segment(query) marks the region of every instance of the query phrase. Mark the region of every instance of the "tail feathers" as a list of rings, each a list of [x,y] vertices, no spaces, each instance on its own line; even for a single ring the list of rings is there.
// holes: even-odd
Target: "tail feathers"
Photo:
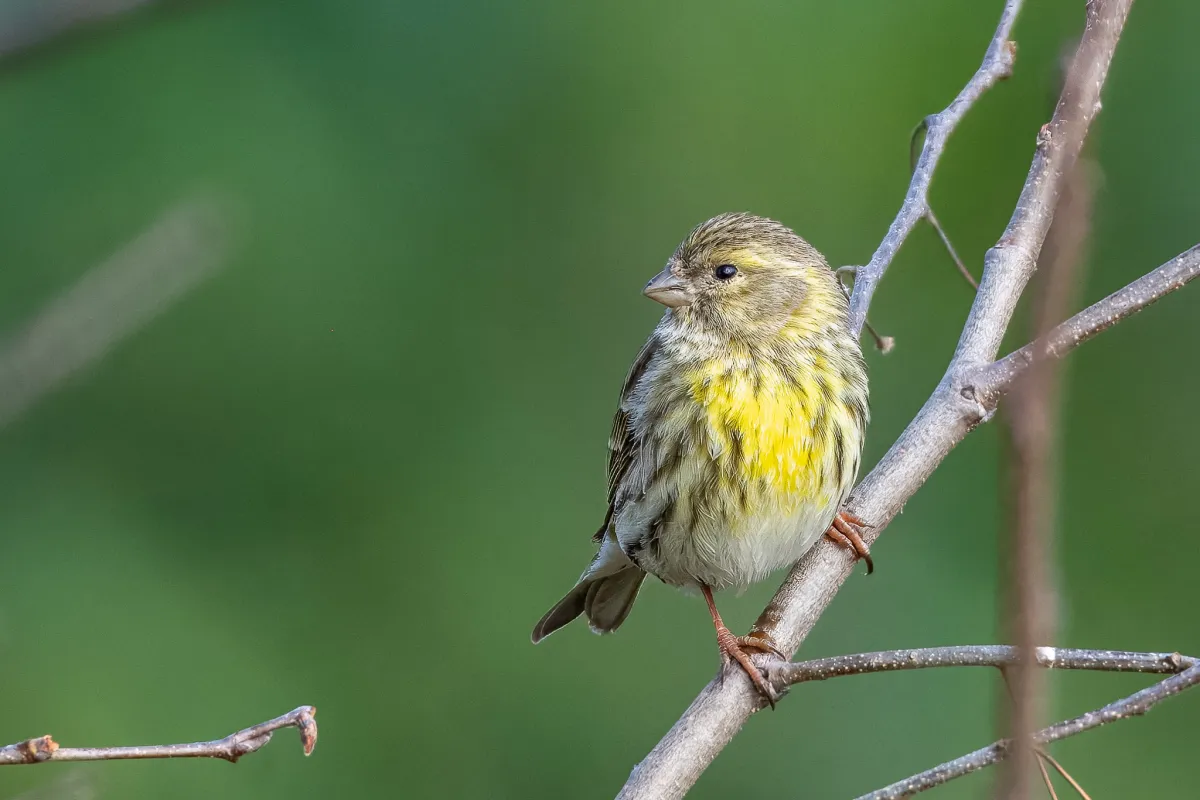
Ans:
[[[582,580],[548,612],[535,626],[531,639],[535,644],[550,634],[569,623],[586,612],[592,632],[607,633],[616,630],[625,620],[636,598],[646,573],[634,566],[629,566],[613,574],[601,577]]]
[[[550,634],[569,623],[585,611],[586,603],[586,598],[590,588],[595,585],[595,581],[581,581],[545,614],[541,620],[536,624],[532,634],[532,642],[536,644]]]
[[[586,598],[585,611],[592,631],[599,634],[615,631],[626,619],[638,594],[646,573],[637,567],[630,567],[614,575],[597,581],[589,591]]]

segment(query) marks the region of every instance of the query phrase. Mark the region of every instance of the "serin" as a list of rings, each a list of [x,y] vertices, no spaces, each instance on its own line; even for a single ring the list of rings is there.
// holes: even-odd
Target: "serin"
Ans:
[[[583,613],[596,633],[613,632],[625,621],[647,572],[674,586],[700,590],[708,604],[722,657],[735,659],[773,704],[775,694],[746,650],[779,651],[767,637],[737,637],[721,622],[712,591],[752,584],[801,558],[824,534],[852,548],[872,566],[858,529],[865,523],[840,509],[856,480],[869,413],[867,372],[859,343],[848,327],[848,300],[834,272],[818,251],[780,222],[743,213],[720,215],[694,228],[643,292],[668,308],[633,364],[624,385],[609,444],[608,511],[595,539],[600,549],[577,583],[537,624],[531,637],[535,643]]]

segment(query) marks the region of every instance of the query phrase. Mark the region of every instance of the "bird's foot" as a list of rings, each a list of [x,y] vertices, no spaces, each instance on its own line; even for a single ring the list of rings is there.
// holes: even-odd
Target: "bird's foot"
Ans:
[[[765,634],[752,634],[748,635],[735,637],[738,644],[744,649],[749,648],[757,650],[765,653],[769,653],[784,661],[789,661],[788,657],[779,649],[772,639]]]
[[[870,550],[861,535],[861,531],[872,526],[855,515],[843,510],[836,515],[825,535],[833,541],[851,549],[854,553],[856,560],[863,560],[867,566],[867,574],[871,574],[874,568]]]
[[[718,646],[725,662],[736,661],[746,673],[760,693],[765,697],[773,709],[779,696],[747,653],[746,648],[757,649],[783,657],[781,652],[768,640],[763,637],[746,636],[742,637],[735,636],[727,627],[721,625],[716,628]]]

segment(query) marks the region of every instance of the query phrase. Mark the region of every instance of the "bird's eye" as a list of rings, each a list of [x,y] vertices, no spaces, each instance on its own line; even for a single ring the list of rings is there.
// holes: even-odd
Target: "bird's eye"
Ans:
[[[714,273],[717,278],[721,280],[728,280],[734,277],[738,272],[737,267],[731,264],[725,264],[716,267]]]

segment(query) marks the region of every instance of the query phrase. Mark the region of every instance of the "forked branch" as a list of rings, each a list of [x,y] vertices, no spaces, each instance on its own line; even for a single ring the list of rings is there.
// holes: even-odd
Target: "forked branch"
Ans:
[[[869,305],[879,283],[901,246],[921,219],[931,216],[928,196],[934,173],[950,136],[966,113],[989,88],[1011,75],[1015,60],[1016,44],[1009,37],[1022,5],[1022,0],[1007,0],[1000,20],[980,67],[951,103],[942,111],[927,117],[922,124],[925,134],[902,207],[867,265],[856,270],[854,290],[851,301],[850,321],[852,330],[860,331],[866,319]]]
[[[1200,683],[1200,665],[1190,658],[1191,666],[1179,673],[1134,694],[1098,709],[1047,727],[1033,734],[1034,745],[1041,746],[1117,721],[1144,714],[1160,702]],[[1005,760],[1014,750],[1012,740],[1004,739],[961,757],[937,766],[899,782],[862,796],[857,800],[898,800],[943,784],[951,780]]]
[[[1037,647],[1032,660],[1041,668],[1051,669],[1158,674],[1173,676],[1137,693],[1096,710],[1048,727],[1034,734],[1033,741],[1039,747],[1112,722],[1143,714],[1159,702],[1200,683],[1200,659],[1175,653],[1161,653]],[[871,673],[954,667],[986,667],[1004,669],[1017,666],[1022,662],[1020,648],[1004,645],[984,645],[906,649],[840,656],[774,666],[767,675],[779,693],[798,683]],[[892,800],[924,791],[1007,759],[1014,750],[1012,740],[1005,739],[861,797],[857,800]]]
[[[312,706],[301,706],[284,715],[239,731],[221,739],[183,744],[89,748],[61,747],[48,735],[0,747],[0,765],[34,764],[50,762],[180,758],[218,758],[234,763],[243,756],[258,751],[270,741],[274,732],[282,728],[293,727],[298,729],[305,755],[311,755],[316,744],[318,731],[315,719],[316,709]]]

